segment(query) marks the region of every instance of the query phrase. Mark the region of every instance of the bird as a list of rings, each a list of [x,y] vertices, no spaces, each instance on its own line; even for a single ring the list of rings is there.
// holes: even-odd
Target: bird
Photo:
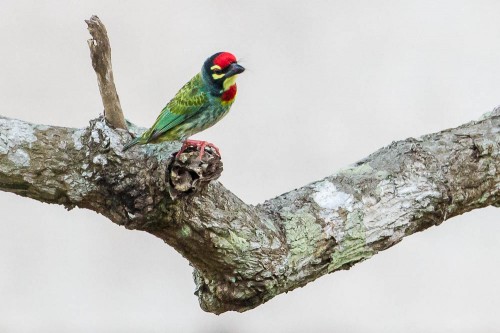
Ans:
[[[140,136],[125,144],[121,151],[125,151],[136,145],[142,145],[152,143],[159,143],[167,141],[183,141],[183,145],[176,155],[176,159],[187,147],[195,147],[200,150],[199,159],[203,157],[205,148],[211,146],[220,157],[219,149],[210,142],[195,140],[189,140],[190,136],[209,128],[222,119],[229,111],[235,99],[237,92],[236,77],[246,69],[238,63],[236,57],[230,52],[218,52],[206,59],[200,72],[184,85],[163,109],[152,126]]]

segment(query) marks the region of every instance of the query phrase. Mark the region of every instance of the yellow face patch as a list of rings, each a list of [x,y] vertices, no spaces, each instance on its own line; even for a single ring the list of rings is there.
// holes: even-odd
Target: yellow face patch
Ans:
[[[213,73],[212,76],[214,80],[220,79],[220,78],[224,77],[225,74],[221,74]],[[213,71],[220,71],[221,69],[221,67],[217,65],[213,65],[210,69]]]
[[[214,74],[216,73],[212,74],[213,79],[216,80],[221,78],[225,76],[225,74],[221,73],[223,74]]]
[[[226,79],[223,83],[223,91],[227,91],[231,86],[235,84],[236,79],[237,75],[235,75]]]

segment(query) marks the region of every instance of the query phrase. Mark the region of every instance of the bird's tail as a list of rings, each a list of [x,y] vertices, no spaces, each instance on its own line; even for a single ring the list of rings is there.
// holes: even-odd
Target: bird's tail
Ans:
[[[132,140],[123,146],[122,152],[124,152],[134,146],[140,143],[140,141],[141,137],[136,137],[136,138]]]

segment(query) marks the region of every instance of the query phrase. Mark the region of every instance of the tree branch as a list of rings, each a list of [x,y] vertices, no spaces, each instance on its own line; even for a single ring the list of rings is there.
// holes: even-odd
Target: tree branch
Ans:
[[[244,311],[259,305],[277,295],[297,288],[327,273],[347,268],[399,242],[404,237],[471,210],[491,205],[500,206],[500,109],[496,109],[482,120],[419,138],[395,142],[379,150],[363,160],[328,177],[255,206],[247,205],[216,181],[206,184],[220,174],[221,164],[216,155],[208,153],[201,162],[196,151],[186,152],[178,161],[171,158],[176,144],[146,146],[122,154],[121,149],[128,136],[125,131],[114,131],[101,119],[94,120],[86,130],[36,125],[0,117],[0,189],[41,201],[91,209],[130,229],[144,230],[162,239],[188,259],[195,269],[196,292],[203,310],[218,313],[230,310]],[[172,179],[188,179],[179,186]]]
[[[243,311],[256,307],[277,295],[302,286],[325,274],[350,267],[397,243],[407,236],[471,210],[491,205],[500,207],[500,109],[496,109],[478,121],[418,138],[410,138],[382,148],[361,161],[328,177],[255,206],[247,205],[216,181],[222,170],[222,164],[218,156],[208,151],[200,162],[197,151],[188,150],[177,159],[171,157],[180,144],[147,145],[122,153],[122,146],[130,138],[125,130],[112,130],[102,118],[91,121],[87,128],[79,129],[29,124],[23,121],[0,117],[0,189],[40,201],[90,209],[129,229],[143,230],[162,239],[189,260],[195,270],[196,292],[203,310],[218,313],[230,310]],[[106,69],[103,73],[111,73],[111,62],[101,62]],[[101,89],[104,102],[106,93]],[[141,131],[132,126],[131,131]]]
[[[111,49],[106,29],[104,25],[97,16],[93,15],[89,20],[85,20],[88,26],[88,29],[92,37],[88,42],[91,54],[92,64],[97,76],[99,88],[104,108],[104,112],[106,120],[111,127],[123,129],[127,128],[125,120],[118,95],[115,87],[111,61]]]

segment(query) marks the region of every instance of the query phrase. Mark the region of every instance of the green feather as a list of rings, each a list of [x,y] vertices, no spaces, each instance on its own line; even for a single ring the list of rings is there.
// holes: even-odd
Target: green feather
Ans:
[[[147,143],[152,142],[180,139],[177,134],[182,134],[177,132],[171,133],[168,137],[162,138],[162,136],[175,127],[185,122],[185,121],[202,112],[209,106],[209,102],[200,73],[198,74],[184,85],[175,96],[164,108],[151,128],[151,129],[144,133],[147,137]]]
[[[138,144],[157,143],[165,141],[184,140],[190,136],[212,126],[226,115],[231,106],[232,101],[222,103],[221,97],[224,90],[223,83],[216,84],[212,78],[206,72],[207,61],[202,69],[202,73],[199,73],[183,86],[174,97],[163,109],[151,128],[144,132],[140,137],[136,138],[125,145],[123,149],[124,151]],[[234,85],[234,78],[231,77],[222,82],[229,81]]]
[[[181,131],[171,131],[177,126],[181,125],[187,120],[198,114],[204,110],[209,106],[209,101],[204,85],[201,74],[197,74],[188,82],[184,85],[170,102],[165,106],[160,114],[151,128],[144,133],[136,142],[141,144],[177,140],[182,138],[183,134]]]

